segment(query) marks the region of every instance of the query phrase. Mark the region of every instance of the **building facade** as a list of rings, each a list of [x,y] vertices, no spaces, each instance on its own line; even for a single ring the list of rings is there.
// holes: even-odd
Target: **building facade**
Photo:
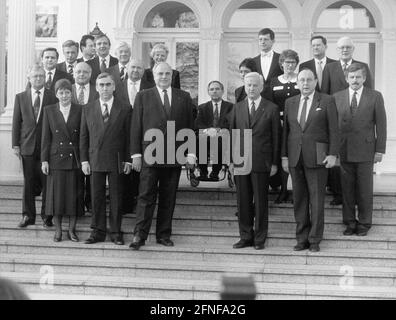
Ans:
[[[117,42],[126,41],[132,46],[133,56],[143,59],[148,67],[150,61],[147,54],[154,43],[163,42],[170,48],[169,63],[181,72],[183,89],[188,90],[193,98],[200,103],[208,99],[206,88],[209,81],[217,79],[226,85],[227,98],[232,101],[234,88],[241,85],[237,69],[241,59],[258,55],[257,30],[268,26],[276,32],[275,51],[291,48],[298,52],[301,62],[311,58],[310,39],[312,35],[321,34],[328,38],[328,57],[337,58],[336,45],[337,39],[345,35],[352,37],[356,46],[354,57],[369,64],[375,80],[375,88],[383,93],[388,119],[388,134],[387,153],[383,162],[375,167],[377,174],[396,174],[396,125],[396,108],[392,106],[396,100],[395,80],[396,76],[396,65],[393,61],[396,50],[396,0],[371,0],[349,1],[327,0],[268,0],[264,1],[238,0],[182,0],[174,1],[152,0],[57,0],[53,1],[37,0],[0,0],[0,13],[8,6],[8,26],[0,22],[0,58],[2,62],[7,50],[7,104],[0,119],[0,180],[11,180],[21,178],[20,164],[12,153],[10,133],[13,104],[13,96],[25,88],[27,67],[37,58],[37,53],[45,47],[56,46],[61,53],[61,43],[68,39],[80,40],[82,34],[88,33],[98,23],[102,31],[109,36],[114,47]],[[56,7],[50,13],[56,21],[56,33],[49,27],[43,28],[37,8],[46,6]],[[4,89],[0,92],[0,109],[4,104]],[[54,28],[54,21],[47,17],[45,22]],[[0,72],[0,86],[5,77]],[[4,63],[0,68],[4,71]]]

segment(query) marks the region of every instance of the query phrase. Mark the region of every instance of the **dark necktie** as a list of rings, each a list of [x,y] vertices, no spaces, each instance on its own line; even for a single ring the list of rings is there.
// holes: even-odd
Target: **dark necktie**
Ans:
[[[171,108],[169,98],[167,92],[167,90],[163,90],[164,96],[164,106],[168,119],[170,118],[171,112]]]
[[[357,101],[357,93],[355,90],[351,101],[351,103],[350,108],[352,116],[354,116],[356,114],[358,106]]]
[[[105,61],[107,60],[104,59],[103,58],[100,66],[100,69],[101,73],[104,73],[106,69],[106,66]]]
[[[104,123],[106,124],[108,122],[109,118],[109,113],[108,106],[105,102],[103,105],[103,106],[105,109],[102,115]]]
[[[73,65],[69,65],[68,73],[72,76],[73,76]]]
[[[306,97],[305,96],[304,101],[301,114],[300,116],[300,120],[299,122],[302,130],[304,130],[306,122],[307,106],[307,102],[309,98],[310,97]]]
[[[252,100],[250,111],[250,123],[252,126],[253,122],[256,112],[255,102],[253,101]]]
[[[216,128],[218,127],[219,119],[219,114],[218,103],[215,103],[215,107],[214,116],[213,126]]]
[[[36,97],[33,105],[34,117],[36,121],[37,121],[40,109],[40,91],[37,90],[36,93]]]
[[[343,65],[343,72],[345,73],[347,70],[348,66],[345,62]]]
[[[85,99],[84,100],[85,96],[84,93],[85,87],[81,85],[79,89],[78,102],[80,105],[84,105]]]
[[[121,67],[120,77],[122,81],[124,81],[126,73],[125,72],[125,67],[123,67],[125,66]]]
[[[46,89],[50,89],[52,84],[52,72],[48,72],[48,77],[47,81],[45,85]]]

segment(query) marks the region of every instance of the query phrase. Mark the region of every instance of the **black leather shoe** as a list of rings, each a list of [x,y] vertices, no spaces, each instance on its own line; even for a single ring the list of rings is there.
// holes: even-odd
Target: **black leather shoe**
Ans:
[[[124,245],[124,241],[122,235],[119,235],[112,240],[114,244],[115,243],[117,245]]]
[[[72,241],[73,242],[79,242],[79,239],[74,230],[71,231],[70,229],[67,234],[68,239]]]
[[[281,192],[274,202],[277,204],[286,203],[288,200],[288,196],[289,196],[287,191],[285,192]]]
[[[342,198],[337,198],[339,197],[335,198],[330,202],[330,205],[335,206],[342,205]]]
[[[309,251],[312,252],[319,252],[320,250],[319,244],[311,244],[309,248]]]
[[[142,239],[138,236],[134,236],[132,240],[132,243],[128,246],[134,250],[139,250],[141,246],[144,246],[145,244],[145,240]]]
[[[307,243],[299,243],[295,246],[294,246],[293,250],[296,251],[301,251],[305,250],[309,248],[309,244]]]
[[[19,223],[18,226],[20,228],[25,228],[29,225],[34,225],[35,223],[26,216],[25,215]]]
[[[62,240],[62,232],[58,233],[57,231],[54,236],[54,242],[61,242]]]
[[[265,247],[264,243],[260,243],[262,244],[255,244],[254,246],[255,250],[263,250]]]
[[[52,219],[48,219],[48,218],[44,220],[43,221],[43,227],[46,228],[53,227],[54,225],[52,221]]]
[[[343,235],[348,236],[350,236],[356,233],[356,232],[355,228],[353,228],[349,226],[348,226],[344,232],[343,231]]]
[[[359,236],[367,236],[368,231],[364,229],[360,229],[359,231],[359,228],[356,232],[356,235]]]
[[[174,245],[173,241],[169,239],[157,239],[157,243],[168,247],[173,247]]]
[[[239,249],[247,247],[249,247],[253,246],[253,242],[248,240],[242,240],[241,238],[241,240],[234,244],[233,247],[235,249]]]
[[[104,242],[104,239],[96,238],[98,237],[94,236],[91,235],[85,242],[85,244],[93,244],[99,242]]]

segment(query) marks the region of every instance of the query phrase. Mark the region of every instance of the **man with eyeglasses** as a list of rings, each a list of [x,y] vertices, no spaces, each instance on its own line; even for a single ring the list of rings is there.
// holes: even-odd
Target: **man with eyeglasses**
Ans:
[[[339,61],[326,65],[323,74],[322,88],[321,92],[332,95],[340,91],[347,89],[349,85],[346,79],[346,72],[352,63],[358,63],[364,66],[366,70],[366,79],[363,85],[367,88],[373,88],[372,77],[368,66],[366,63],[357,61],[353,59],[353,55],[355,48],[354,44],[351,38],[347,37],[341,37],[337,43],[337,47],[339,54]],[[340,173],[340,167],[335,167],[330,170],[329,175],[329,182],[328,182],[330,190],[333,194],[334,199],[329,203],[332,205],[342,205],[342,195]]]

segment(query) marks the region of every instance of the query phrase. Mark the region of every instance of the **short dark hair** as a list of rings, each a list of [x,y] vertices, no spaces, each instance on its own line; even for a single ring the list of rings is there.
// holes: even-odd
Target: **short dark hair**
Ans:
[[[100,34],[102,35],[98,35],[97,38],[96,36],[94,42],[96,46],[96,43],[99,39],[104,38],[106,38],[109,44],[109,46],[111,46],[111,42],[109,38],[106,34]]]
[[[106,72],[102,72],[104,73],[99,74],[96,80],[97,82],[97,80],[109,77],[113,82],[115,85],[115,80],[112,74]]]
[[[254,60],[255,59],[250,58],[246,58],[240,63],[239,68],[240,69],[241,67],[245,67],[249,69],[250,69],[251,72],[257,72],[257,66]]]
[[[216,80],[209,82],[208,86],[208,90],[210,86],[215,83],[219,84],[222,90],[224,91],[224,86],[220,81]]]
[[[73,46],[77,48],[77,52],[79,49],[79,44],[76,42],[72,40],[68,40],[66,41],[62,44],[62,48],[70,47],[74,47]]]
[[[354,72],[361,70],[364,77],[367,77],[367,70],[365,65],[361,63],[357,63],[355,62],[350,65],[345,72],[346,77],[349,73]]]
[[[55,84],[55,92],[56,94],[58,90],[62,89],[66,89],[72,92],[72,86],[71,82],[67,79],[59,79]]]
[[[82,47],[86,47],[86,44],[87,40],[92,40],[93,42],[95,41],[95,37],[91,35],[87,34],[88,35],[83,35],[80,41],[80,49],[82,53]]]
[[[316,36],[312,36],[310,41],[312,45],[312,41],[316,39],[318,39],[322,40],[323,44],[326,45],[327,45],[327,40],[324,36],[318,35],[314,35]]]
[[[45,52],[50,51],[52,51],[56,53],[56,56],[58,60],[59,58],[59,54],[56,48],[51,47],[47,47],[49,48],[44,48],[46,49],[42,50],[41,54],[41,58],[43,58]]]
[[[279,65],[282,66],[282,65],[287,58],[288,58],[292,59],[296,61],[296,65],[298,65],[299,61],[299,57],[297,52],[293,50],[289,49],[283,51],[282,52],[279,57]]]
[[[317,76],[315,72],[309,68],[305,67],[301,69],[298,74],[299,74],[304,71],[309,71],[314,75],[314,79],[317,80]]]
[[[273,40],[275,39],[275,34],[271,29],[267,28],[264,28],[260,30],[258,34],[258,36],[262,35],[266,35],[269,34],[272,41]]]

